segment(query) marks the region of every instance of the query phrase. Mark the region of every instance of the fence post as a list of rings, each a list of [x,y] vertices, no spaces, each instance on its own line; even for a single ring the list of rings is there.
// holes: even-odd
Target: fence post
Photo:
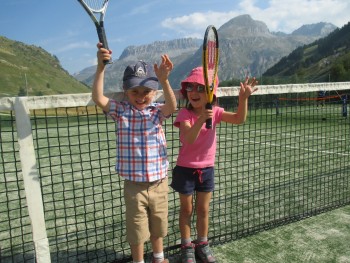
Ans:
[[[342,115],[343,117],[347,117],[347,95],[345,94],[341,96],[342,100]]]
[[[280,111],[279,110],[279,99],[278,96],[275,100],[276,115],[279,115]]]

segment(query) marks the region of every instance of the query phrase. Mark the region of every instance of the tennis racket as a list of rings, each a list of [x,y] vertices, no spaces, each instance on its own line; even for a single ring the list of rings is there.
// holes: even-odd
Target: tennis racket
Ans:
[[[212,105],[214,94],[216,83],[216,77],[218,72],[219,52],[219,45],[218,34],[216,29],[213,25],[209,25],[206,30],[204,37],[202,59],[203,69],[204,81],[206,89],[207,100],[206,109],[212,109]],[[211,130],[212,126],[212,120],[207,118],[206,123],[206,128]]]
[[[104,24],[104,19],[108,4],[108,0],[78,0],[78,1],[83,7],[90,17],[94,23],[95,24],[99,40],[99,42],[103,44],[103,47],[109,50],[108,44],[105,31]],[[108,60],[104,60],[104,64],[110,64],[112,63],[112,59]]]

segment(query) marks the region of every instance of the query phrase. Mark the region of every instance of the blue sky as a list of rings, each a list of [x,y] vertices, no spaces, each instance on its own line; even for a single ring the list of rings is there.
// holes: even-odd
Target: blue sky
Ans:
[[[134,45],[148,44],[160,40],[168,40],[185,37],[195,37],[202,38],[207,25],[212,24],[218,28],[227,21],[239,15],[248,14],[254,19],[264,22],[268,27],[270,31],[278,31],[289,33],[303,25],[320,22],[329,22],[341,28],[350,21],[350,1],[338,0],[218,0],[115,0],[110,0],[105,20],[105,25],[109,46],[113,51],[113,56],[116,60],[127,46]],[[58,57],[63,67],[72,74],[96,63],[96,51],[97,35],[94,25],[77,0],[11,0],[0,3],[0,35],[23,43],[42,47],[50,53]]]

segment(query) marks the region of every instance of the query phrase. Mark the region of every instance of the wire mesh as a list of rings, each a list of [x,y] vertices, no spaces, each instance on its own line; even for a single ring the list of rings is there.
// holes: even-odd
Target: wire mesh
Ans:
[[[347,100],[332,93],[322,99],[324,103],[320,104],[314,92],[301,92],[254,96],[250,98],[248,119],[244,125],[233,125],[222,123],[217,127],[218,144],[215,171],[216,184],[211,204],[209,238],[213,244],[228,242],[268,229],[318,214],[350,203],[350,123],[347,114]],[[115,143],[115,124],[94,106],[78,107],[50,108],[31,110],[30,116],[43,201],[46,228],[50,246],[51,262],[130,262],[130,250],[125,238],[125,211],[123,195],[123,182],[114,170],[116,154]],[[1,155],[0,228],[1,262],[32,262],[35,256],[31,235],[31,228],[26,206],[16,133],[14,113],[10,112],[0,116]],[[164,241],[166,256],[175,258],[179,251],[180,234],[178,224],[179,201],[177,194],[170,189],[169,196],[169,225],[168,234]],[[170,182],[180,146],[178,130],[172,124],[175,118],[175,114],[164,123],[168,147]],[[237,107],[237,97],[219,97],[219,105],[229,111],[235,111]],[[150,243],[145,243],[146,255],[151,252]],[[193,239],[197,235],[193,219]],[[179,107],[185,107],[184,101],[179,101]]]

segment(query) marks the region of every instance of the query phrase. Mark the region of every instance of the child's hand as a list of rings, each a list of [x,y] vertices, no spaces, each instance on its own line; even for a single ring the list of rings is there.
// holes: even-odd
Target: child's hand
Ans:
[[[173,64],[167,54],[161,56],[162,60],[161,64],[159,66],[156,64],[154,64],[154,70],[156,75],[158,79],[161,83],[167,80],[170,73],[173,68]]]
[[[241,81],[240,86],[239,97],[246,99],[253,93],[258,90],[258,88],[254,88],[258,83],[258,82],[254,76],[252,79],[248,79],[250,78],[248,77],[247,76],[243,84]]]
[[[103,48],[103,44],[102,43],[98,43],[97,46],[98,50],[97,55],[98,62],[98,66],[104,66],[104,62],[102,61],[110,60],[111,58],[112,51],[107,49]]]
[[[203,123],[205,123],[207,119],[212,119],[213,115],[213,111],[214,110],[210,109],[203,108],[203,109],[200,116],[198,120],[202,122]]]

